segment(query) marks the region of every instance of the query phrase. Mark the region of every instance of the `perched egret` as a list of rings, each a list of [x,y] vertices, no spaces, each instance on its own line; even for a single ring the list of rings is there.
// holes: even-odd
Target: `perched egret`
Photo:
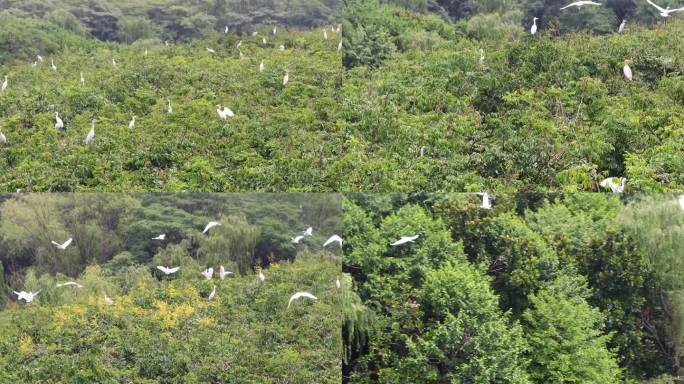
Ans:
[[[37,55],[37,57],[38,61],[43,62],[44,60],[42,56],[41,55]]]
[[[164,43],[167,48],[169,45],[169,41],[167,40],[165,40]]]
[[[336,289],[340,289],[341,288],[341,284],[339,278],[337,278],[335,282]]]
[[[609,188],[613,193],[623,193],[624,189],[627,179],[623,177],[620,178],[610,177],[605,179],[600,183],[601,187],[605,188]]]
[[[476,195],[478,195],[482,197],[482,204],[479,208],[487,209],[491,209],[492,207],[491,202],[494,198],[494,196],[490,195],[486,192],[482,192],[480,193],[476,193]]]
[[[7,143],[7,139],[5,135],[4,135],[1,130],[0,133],[0,142],[3,143]]]
[[[6,74],[4,77],[4,83],[3,81],[1,88],[0,86],[0,91],[4,92],[5,91],[7,90],[8,86],[8,77]]]
[[[57,248],[61,250],[65,250],[72,242],[72,240],[74,239],[70,238],[61,244],[55,241],[51,241],[52,246],[53,245]]]
[[[265,281],[265,276],[261,270],[259,270],[258,277],[259,282],[262,283]]]
[[[390,244],[390,245],[394,246],[398,246],[406,243],[413,242],[419,237],[419,234],[418,234],[414,236],[403,236],[398,240]]]
[[[55,120],[56,122],[54,127],[57,129],[64,129],[64,124],[61,118],[59,117],[58,112],[55,112]]]
[[[242,46],[243,42],[242,40],[241,40],[237,43],[236,48],[240,48]]]
[[[177,272],[180,268],[181,267],[168,268],[164,266],[157,266],[156,268],[166,275],[169,275]]]
[[[167,98],[167,113],[171,114],[173,111],[171,104],[171,102],[170,98]]]
[[[295,244],[299,244],[304,238],[304,236],[303,235],[299,235],[291,239],[291,242]]]
[[[629,65],[628,64],[632,61],[628,60],[624,60],[624,62],[623,73],[626,79],[631,82],[633,79],[633,74],[631,69]]]
[[[31,66],[34,68],[37,67],[38,63],[37,61],[34,61]]]
[[[222,225],[220,224],[222,223],[215,221],[210,221],[205,227],[202,233],[203,234],[207,233],[211,228]]]
[[[326,40],[328,40],[328,36],[327,31],[328,30],[324,29],[323,34],[324,40],[328,41]]]
[[[275,25],[273,28],[273,35],[275,36],[277,31],[277,27]]]
[[[536,22],[538,19],[539,18],[535,17],[533,19],[533,25],[530,30],[530,34],[533,35],[535,35],[537,32],[538,28]]]
[[[258,35],[258,31],[253,31],[255,32],[252,32],[251,36],[254,37]]]
[[[146,48],[144,52],[144,55],[147,56],[148,56],[148,49]]]
[[[243,58],[243,56],[244,56],[242,51],[240,49],[239,52],[239,58]]]
[[[207,280],[211,280],[213,276],[213,271],[214,273],[213,267],[210,267],[201,272],[201,273]]]
[[[480,65],[483,65],[485,60],[484,50],[481,47],[479,50],[480,56],[480,60],[479,58]]]
[[[226,276],[232,275],[234,273],[230,271],[226,271],[223,265],[221,265],[220,268],[219,272],[219,276],[220,280],[224,280]]]
[[[600,6],[601,4],[596,2],[590,1],[578,1],[567,5],[567,6],[560,8],[560,10],[564,10],[571,7],[576,7],[580,8],[585,5],[596,5]]]
[[[212,54],[214,54],[217,52],[213,49],[208,47],[206,47],[206,51]]]
[[[267,41],[265,37],[262,37],[262,41],[263,45],[266,45],[267,43]]]
[[[263,59],[262,59],[259,66],[259,71],[260,73],[264,71],[265,69],[264,63]]]
[[[83,86],[85,82],[84,76],[82,71],[81,73],[80,71],[80,84]]]
[[[104,295],[104,304],[109,306],[114,304],[114,301],[105,294]]]
[[[661,7],[657,5],[650,0],[647,0],[647,2],[658,10],[660,15],[664,18],[670,17],[669,16],[669,14],[674,12],[683,11],[684,11],[684,7],[675,9],[670,9],[669,5],[668,7],[664,9]]]
[[[131,129],[135,128],[136,122],[136,117],[138,116],[133,115],[131,120],[130,120],[128,125],[129,129]]]
[[[627,20],[623,19],[619,27],[618,28],[618,33],[621,34],[624,32],[624,29],[626,25],[626,21]]]
[[[293,294],[289,300],[288,305],[288,310],[290,307],[292,302],[295,300],[302,298],[308,298],[314,300],[318,300],[318,298],[310,293],[306,292],[298,292],[294,294]]]
[[[114,58],[112,58],[111,61],[113,66],[116,66],[116,62]]]
[[[225,26],[224,30],[224,34],[226,34],[230,31],[229,30],[228,26]]]
[[[333,235],[324,243],[323,247],[325,247],[332,243],[337,242],[341,248],[344,240],[339,236],[337,235]]]
[[[56,287],[60,287],[71,286],[75,286],[78,288],[83,288],[83,285],[73,281],[68,281],[70,282],[60,283],[62,284],[57,284]]]
[[[220,118],[225,120],[226,119],[229,117],[233,117],[235,116],[232,110],[227,107],[222,107],[221,105],[217,105],[217,114],[218,112]]]
[[[284,45],[281,44],[279,47],[280,51],[284,51],[285,49]]]
[[[308,227],[305,231],[301,232],[306,236],[312,236],[312,231],[313,231],[312,227]]]
[[[679,204],[681,209],[684,211],[684,194],[682,195],[680,195],[678,199]]]
[[[23,291],[19,292],[13,291],[16,295],[17,293],[18,299],[16,300],[22,300],[22,299],[27,303],[29,303],[33,301],[35,297],[36,296],[42,291],[40,290],[36,292],[27,292]]]
[[[161,234],[156,237],[152,238],[152,240],[161,240],[161,241],[165,240],[166,236],[166,234]]]
[[[343,44],[341,40],[338,44],[337,49],[337,51],[341,51],[343,47]]]
[[[285,74],[283,80],[283,86],[287,85],[289,81],[289,71],[287,70],[286,69]]]
[[[54,61],[55,60],[51,59],[51,67],[53,71],[57,71],[57,68],[55,64],[54,65]]]
[[[95,119],[93,119],[91,123],[91,128],[87,135],[86,134],[85,143],[86,145],[90,145],[93,142],[95,134]]]
[[[209,294],[208,299],[209,300],[213,300],[216,294],[216,285],[214,285],[213,288],[212,292]]]

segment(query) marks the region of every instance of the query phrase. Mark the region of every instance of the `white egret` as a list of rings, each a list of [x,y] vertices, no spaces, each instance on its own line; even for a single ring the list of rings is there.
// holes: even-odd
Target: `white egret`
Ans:
[[[212,54],[214,54],[217,52],[213,49],[208,47],[206,47],[206,51]]]
[[[302,298],[308,298],[313,300],[317,300],[319,299],[315,296],[308,292],[298,292],[294,294],[293,294],[289,300],[288,305],[288,310],[290,307],[292,302],[295,300]]]
[[[167,40],[165,40],[164,43],[167,48],[169,45],[169,41]]]
[[[112,58],[111,61],[113,66],[116,66],[116,62],[114,58]]]
[[[223,265],[221,265],[220,268],[219,272],[219,276],[220,280],[224,280],[226,276],[232,275],[234,273],[230,271],[226,271]]]
[[[57,129],[64,129],[64,124],[61,118],[59,117],[58,112],[55,112],[55,120],[56,122],[54,127]]]
[[[81,73],[80,71],[80,84],[83,86],[85,82],[84,76],[82,71]]]
[[[336,289],[340,289],[341,285],[339,278],[337,278],[335,282]]]
[[[304,237],[302,234],[291,239],[291,242],[295,244],[299,244],[304,238]]]
[[[243,58],[243,56],[244,56],[242,51],[240,49],[239,52],[239,58]]]
[[[211,280],[212,279],[214,270],[213,267],[210,267],[201,272],[201,273],[207,280]]]
[[[601,4],[596,2],[590,1],[578,1],[567,5],[567,6],[560,8],[560,10],[564,10],[571,7],[576,7],[580,8],[585,5],[596,5],[600,6]]]
[[[390,244],[392,246],[398,246],[406,243],[413,242],[419,237],[419,234],[418,234],[414,236],[403,236],[398,240]]]
[[[265,281],[265,276],[261,270],[259,270],[258,277],[259,282],[262,283]]]
[[[171,114],[173,111],[171,104],[171,102],[170,98],[167,98],[167,113]]]
[[[3,81],[1,88],[0,86],[0,91],[4,92],[5,91],[7,90],[8,86],[8,77],[6,74],[4,77],[4,83]]]
[[[93,119],[91,123],[91,129],[86,136],[85,140],[85,144],[88,145],[89,145],[93,142],[95,134],[95,119]]]
[[[680,8],[672,9],[670,9],[669,5],[668,7],[664,9],[661,7],[657,5],[650,0],[647,0],[647,2],[658,10],[660,15],[661,16],[665,18],[669,17],[669,14],[674,12],[683,11],[684,11],[684,7]]]
[[[208,299],[209,300],[213,300],[216,294],[216,285],[214,285],[213,288],[212,292],[209,294]]]
[[[681,209],[684,211],[684,194],[682,195],[680,195],[678,199],[679,204]]]
[[[180,267],[169,268],[164,266],[157,266],[156,268],[166,275],[169,275],[177,272],[180,268]]]
[[[138,116],[133,115],[131,120],[130,120],[128,125],[129,129],[131,129],[135,128],[136,122],[136,117]]]
[[[31,68],[33,68],[37,67],[38,63],[37,61],[34,61],[31,66],[33,67]]]
[[[7,143],[7,139],[5,135],[3,134],[1,130],[0,131],[0,142],[5,143]]]
[[[226,119],[229,117],[233,117],[235,116],[232,110],[227,107],[222,107],[221,105],[217,105],[217,114],[218,112],[220,118],[225,120]]]
[[[240,48],[242,46],[243,42],[242,40],[241,40],[237,43],[236,48]]]
[[[152,240],[163,240],[161,241],[165,240],[166,236],[166,234],[161,234],[156,237],[152,238]]]
[[[205,227],[202,233],[203,234],[204,234],[212,228],[221,225],[221,223],[216,221],[210,221]]]
[[[323,34],[324,40],[326,40],[327,42],[328,38],[327,31],[328,30],[324,29]]]
[[[337,242],[341,248],[344,240],[339,236],[335,234],[336,235],[332,235],[324,244],[323,247],[325,247],[332,243]]]
[[[343,47],[343,45],[342,41],[340,41],[337,47],[337,51],[341,51]]]
[[[71,286],[75,286],[78,288],[83,288],[83,285],[73,281],[68,281],[70,282],[60,283],[62,284],[57,284],[56,287],[60,287]]]
[[[144,52],[144,55],[147,56],[148,56],[148,49],[146,48]]]
[[[251,36],[254,37],[258,35],[258,31],[253,31],[255,32],[252,32]]]
[[[55,64],[54,65],[54,61],[55,60],[51,59],[51,67],[53,71],[57,71],[57,68]]]
[[[492,207],[491,202],[495,197],[491,195],[486,192],[479,192],[474,194],[482,197],[482,204],[479,208],[487,209],[491,209]]]
[[[621,34],[624,32],[624,29],[626,25],[626,21],[627,20],[623,19],[618,29],[618,33]]]
[[[19,292],[13,291],[18,296],[17,300],[22,300],[22,299],[27,303],[33,302],[34,298],[43,290],[40,290],[36,292],[27,292],[23,291]]]
[[[631,69],[629,65],[628,64],[632,61],[628,60],[624,60],[623,73],[626,79],[631,82],[633,79],[633,74]]]
[[[533,35],[535,35],[537,32],[538,28],[536,22],[538,19],[539,18],[535,17],[533,19],[533,25],[530,30],[530,34]]]
[[[267,43],[267,41],[265,37],[262,37],[262,42],[265,46]]]
[[[286,69],[285,74],[283,80],[283,86],[287,85],[289,81],[289,71],[287,70]]]
[[[281,44],[279,47],[280,51],[284,51],[285,49],[284,45]]]
[[[105,294],[104,295],[104,304],[109,306],[114,304],[114,301]]]
[[[74,239],[70,238],[61,244],[55,241],[51,241],[52,246],[53,245],[57,248],[61,250],[65,250],[72,242],[72,240]]]
[[[312,236],[312,229],[313,231],[312,227],[308,227],[305,231],[301,232],[306,236]]]
[[[275,25],[273,28],[273,35],[275,36],[277,31],[277,27]]]
[[[42,56],[41,55],[37,55],[37,57],[38,61],[43,62],[44,60]]]
[[[480,56],[480,60],[479,58],[480,65],[483,65],[485,60],[484,50],[481,47],[479,50]]]
[[[600,186],[604,188],[608,188],[614,193],[623,193],[624,189],[627,179],[623,177],[619,178],[613,177],[609,177],[600,182]]]
[[[228,26],[225,26],[224,30],[224,34],[226,34],[230,31],[229,30]]]
[[[259,66],[259,71],[260,73],[264,71],[265,69],[264,63],[263,59],[262,59]]]

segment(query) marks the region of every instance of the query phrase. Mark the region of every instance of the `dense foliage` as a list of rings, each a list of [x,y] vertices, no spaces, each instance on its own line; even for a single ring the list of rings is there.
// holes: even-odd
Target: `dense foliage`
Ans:
[[[445,190],[549,190],[582,191],[601,189],[598,184],[606,176],[627,177],[627,191],[654,191],[683,190],[684,181],[684,98],[684,50],[676,37],[684,34],[684,23],[677,19],[650,29],[630,24],[624,33],[601,36],[569,34],[558,37],[547,31],[531,38],[520,26],[498,30],[483,28],[483,34],[460,23],[447,22],[434,15],[414,13],[395,6],[353,0],[345,10],[345,65],[349,69],[343,86],[344,116],[350,137],[346,155],[358,165],[352,179],[362,189],[388,191]],[[629,58],[635,81],[627,81],[623,75],[623,61]]]
[[[635,383],[659,380],[665,383],[682,374],[681,258],[674,255],[682,246],[681,225],[684,213],[673,196],[629,196],[622,200],[601,194],[572,194],[553,196],[526,194],[496,196],[492,210],[480,208],[481,200],[474,194],[349,195],[345,212],[345,257],[342,270],[351,274],[360,305],[372,321],[345,321],[345,329],[354,326],[355,338],[345,338],[346,349],[350,354],[343,369],[346,382],[365,383],[419,382],[424,383],[464,382],[481,383]],[[418,234],[418,240],[398,246],[389,245],[400,237]],[[650,229],[644,233],[638,229],[646,225]]]

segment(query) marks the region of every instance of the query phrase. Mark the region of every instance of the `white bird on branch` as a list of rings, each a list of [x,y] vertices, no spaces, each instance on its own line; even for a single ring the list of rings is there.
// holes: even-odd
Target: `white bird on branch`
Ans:
[[[289,309],[293,301],[302,298],[308,298],[314,300],[318,300],[318,298],[310,293],[306,292],[298,292],[294,294],[293,294],[289,300],[288,305],[288,309]]]

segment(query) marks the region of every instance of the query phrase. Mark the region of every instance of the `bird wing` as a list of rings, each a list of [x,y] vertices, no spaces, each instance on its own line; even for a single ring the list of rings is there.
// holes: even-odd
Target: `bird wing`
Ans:
[[[60,246],[62,245],[60,244],[55,241],[51,241],[51,245],[52,244],[59,247]]]
[[[174,273],[178,271],[180,267],[176,267],[168,269],[169,273]]]
[[[670,9],[668,12],[672,13],[673,12],[684,11],[684,7],[680,8],[674,9]]]
[[[341,244],[342,243],[342,239],[337,235],[333,235],[325,242],[323,246],[325,247],[330,244],[336,241],[337,241]]]
[[[66,248],[67,247],[70,245],[73,239],[71,238],[69,238],[63,245],[62,243],[62,247]]]
[[[650,0],[647,0],[647,2],[656,8],[661,12],[666,12],[666,10],[654,3]]]

